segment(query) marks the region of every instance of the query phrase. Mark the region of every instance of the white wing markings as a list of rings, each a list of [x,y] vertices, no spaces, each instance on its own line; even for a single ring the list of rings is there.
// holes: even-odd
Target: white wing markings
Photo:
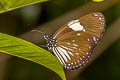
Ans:
[[[67,51],[64,49],[60,47],[58,47],[65,56],[66,54],[66,58],[67,56],[70,61],[71,59]]]
[[[68,61],[68,60],[64,53],[61,51],[62,50],[58,48],[60,47],[56,47],[58,51],[67,63]]]
[[[53,46],[53,51],[54,53],[61,63],[61,64],[65,64],[64,60],[63,59],[60,55],[60,53],[58,53],[58,52]]]

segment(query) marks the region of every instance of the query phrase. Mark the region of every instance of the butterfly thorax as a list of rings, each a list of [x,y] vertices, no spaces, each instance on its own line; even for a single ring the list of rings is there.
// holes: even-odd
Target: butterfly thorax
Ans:
[[[44,37],[45,41],[46,39],[47,45],[45,45],[49,48],[47,49],[51,51],[53,47],[56,47],[57,41],[56,39],[53,39],[53,37],[49,35],[45,34]]]

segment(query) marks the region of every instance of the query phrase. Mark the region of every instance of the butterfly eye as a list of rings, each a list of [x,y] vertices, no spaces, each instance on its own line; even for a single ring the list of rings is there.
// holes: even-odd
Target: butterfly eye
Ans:
[[[59,60],[62,65],[67,69],[70,70],[74,70],[79,68],[86,64],[89,60],[91,58],[94,47],[97,45],[101,38],[103,34],[105,26],[105,22],[104,17],[102,13],[97,12],[95,13],[91,13],[80,18],[76,20],[73,20],[69,22],[65,25],[60,28],[52,37],[48,35],[44,35],[44,37],[47,41],[48,47],[55,55]]]
[[[49,40],[51,39],[51,36],[46,34],[44,35],[44,39]]]

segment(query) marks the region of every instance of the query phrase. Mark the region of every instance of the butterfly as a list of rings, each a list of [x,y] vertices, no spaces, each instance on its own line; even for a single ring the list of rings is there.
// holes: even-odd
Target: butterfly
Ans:
[[[44,35],[44,39],[46,40],[47,44],[48,45],[46,45],[49,51],[53,52],[53,54],[57,57],[60,62],[64,67],[65,68],[69,70],[73,70],[77,69],[81,67],[87,63],[91,57],[94,49],[98,43],[100,41],[105,29],[105,19],[103,14],[98,12],[94,12],[81,17],[79,19],[73,20],[64,25],[58,30],[56,32],[53,36],[51,36],[47,34]]]

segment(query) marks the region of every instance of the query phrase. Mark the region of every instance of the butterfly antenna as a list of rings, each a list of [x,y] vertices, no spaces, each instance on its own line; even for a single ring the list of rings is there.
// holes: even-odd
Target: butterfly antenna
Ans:
[[[41,31],[37,30],[33,30],[30,32],[37,32],[41,33],[45,35],[45,33]]]

